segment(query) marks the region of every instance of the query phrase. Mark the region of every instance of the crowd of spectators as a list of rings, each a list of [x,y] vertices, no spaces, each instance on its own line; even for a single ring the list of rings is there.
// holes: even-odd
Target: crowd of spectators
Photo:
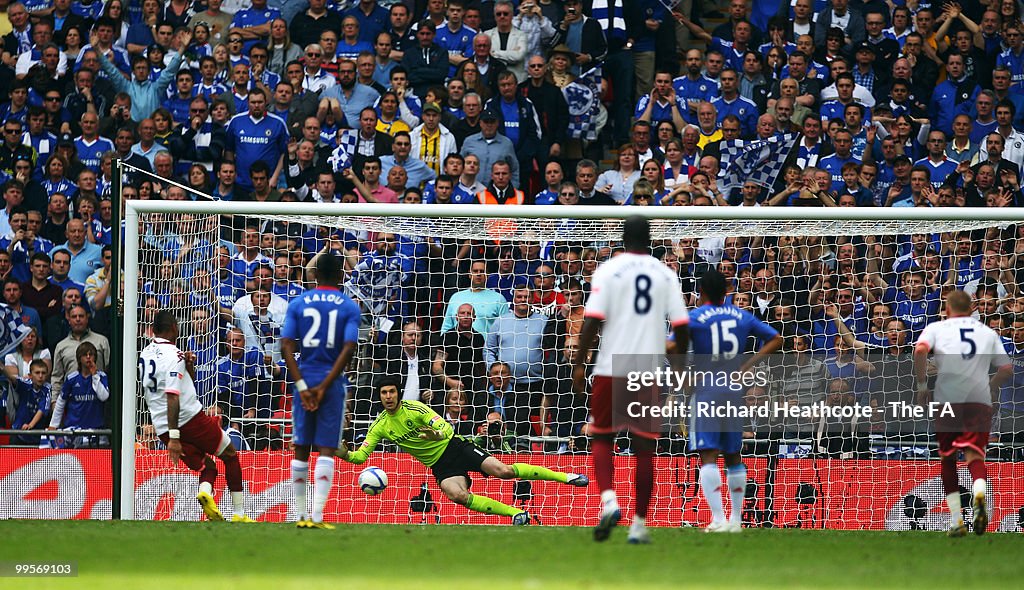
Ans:
[[[856,0],[729,1],[683,0],[672,13],[658,0],[425,0],[388,2],[316,0],[71,0],[0,2],[0,84],[10,99],[1,105],[0,181],[5,206],[0,213],[0,268],[5,304],[34,330],[8,358],[6,410],[16,428],[50,421],[68,375],[102,374],[109,358],[111,236],[113,159],[128,163],[122,199],[492,204],[506,205],[963,207],[1024,207],[1024,28],[1017,0],[902,1]],[[176,217],[148,216],[143,229],[140,337],[158,307],[189,312],[189,348],[199,356],[201,394],[210,410],[254,442],[287,412],[277,337],[286,302],[309,283],[304,270],[319,253],[344,257],[347,289],[365,311],[363,370],[403,374],[404,395],[430,403],[469,433],[552,434],[565,451],[586,428],[586,401],[570,393],[567,376],[594,267],[615,252],[615,242],[552,243],[541,239],[514,244],[340,230],[256,219],[203,219],[184,212]],[[1024,239],[1012,228],[950,234],[824,238],[681,237],[657,244],[656,253],[677,271],[692,305],[700,272],[714,266],[734,280],[730,300],[783,327],[800,379],[781,378],[775,390],[747,392],[752,402],[762,398],[878,404],[878,383],[899,390],[900,371],[868,356],[886,354],[898,365],[924,325],[937,318],[944,289],[971,291],[981,319],[1003,331],[1012,355],[1024,347],[1018,256]],[[788,134],[801,134],[774,186],[724,187],[723,148]],[[1000,410],[1008,432],[1023,431],[1024,393],[1007,387]],[[45,364],[50,391],[15,393],[17,383],[34,383],[34,361]],[[588,110],[586,95],[598,65],[597,109]],[[81,342],[95,346],[91,364]]]

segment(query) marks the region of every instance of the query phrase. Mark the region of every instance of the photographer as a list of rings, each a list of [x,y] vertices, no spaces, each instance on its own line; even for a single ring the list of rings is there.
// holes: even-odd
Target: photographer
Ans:
[[[565,5],[565,18],[557,25],[554,35],[547,44],[550,49],[562,44],[567,45],[574,55],[572,73],[578,75],[584,73],[606,57],[608,46],[599,21],[584,15],[580,0],[566,0]],[[630,58],[628,82],[632,82],[632,62]],[[627,104],[632,96],[632,91],[625,92]]]
[[[540,6],[533,0],[524,0],[519,7],[519,13],[512,20],[513,26],[526,34],[527,38],[526,53],[527,57],[544,54],[543,47],[555,36],[555,29],[551,21],[543,15]]]
[[[113,105],[97,113],[103,115],[100,121],[99,134],[105,137],[115,137],[118,130],[125,129],[131,131],[134,140],[138,135],[137,131],[138,123],[132,117],[132,98],[127,92],[119,92],[114,96]],[[80,117],[74,119],[76,125]],[[148,159],[145,166],[149,167]]]
[[[503,420],[498,412],[491,412],[487,414],[485,423],[480,426],[478,430],[478,435],[475,441],[476,445],[490,452],[500,452],[509,453],[513,451],[514,437],[507,436]]]

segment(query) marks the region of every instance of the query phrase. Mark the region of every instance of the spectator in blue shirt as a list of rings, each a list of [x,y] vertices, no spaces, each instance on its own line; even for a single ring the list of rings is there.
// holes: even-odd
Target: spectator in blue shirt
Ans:
[[[369,43],[373,43],[379,33],[386,31],[390,23],[389,11],[374,0],[360,0],[357,4],[344,13],[345,18],[351,16],[357,19],[360,40]]]
[[[285,122],[276,116],[267,113],[268,100],[264,91],[257,87],[250,91],[248,97],[249,111],[234,116],[228,125],[226,137],[227,143],[225,147],[226,159],[234,159],[237,173],[236,182],[243,190],[251,191],[253,187],[248,173],[253,163],[258,160],[265,162],[272,170],[270,185],[277,186],[290,136]]]
[[[395,155],[381,156],[382,174],[385,178],[394,166],[402,166],[408,175],[407,187],[422,187],[424,183],[436,179],[436,173],[421,160],[410,156],[411,148],[411,139],[409,133],[404,131],[400,131],[394,134],[393,150]]]
[[[964,70],[964,58],[956,49],[946,56],[946,63],[947,79],[936,86],[930,103],[929,112],[932,122],[932,129],[940,130],[948,136],[952,134],[952,125],[955,115],[963,113],[969,113],[981,89],[973,79],[966,76]]]
[[[18,401],[12,428],[23,430],[41,429],[46,425],[45,418],[49,412],[50,402],[49,368],[44,361],[37,359],[30,363],[30,378],[18,381],[15,385]],[[13,444],[21,445],[38,446],[39,442],[39,436],[15,435],[11,440]]]
[[[54,250],[68,251],[71,255],[71,268],[68,275],[75,283],[83,284],[93,272],[102,266],[102,249],[99,245],[86,241],[84,223],[79,219],[70,219],[67,224],[66,229],[67,242],[58,246]]]
[[[339,109],[344,116],[345,121],[349,122],[354,128],[358,123],[361,111],[365,108],[373,106],[380,96],[373,88],[357,82],[356,77],[356,66],[354,61],[347,59],[341,61],[338,67],[338,83],[322,91],[321,102],[328,101],[330,107]]]
[[[251,8],[237,11],[232,21],[230,33],[241,35],[244,41],[244,52],[246,53],[257,43],[268,38],[272,21],[281,17],[280,10],[267,8],[267,0],[251,0]]]
[[[97,366],[98,353],[95,344],[85,341],[80,344],[76,350],[77,370],[68,374],[59,396],[54,401],[54,409],[49,425],[49,429],[58,429],[62,427],[69,429],[97,429],[105,427],[105,403],[110,394],[108,378],[105,372],[99,370]],[[71,446],[75,448],[85,448],[99,446],[109,446],[109,437],[75,436]]]
[[[178,52],[156,81],[150,79],[151,70],[149,61],[139,55],[132,59],[132,77],[131,81],[125,79],[117,68],[103,54],[98,53],[100,65],[116,91],[127,93],[131,98],[132,109],[131,114],[133,120],[138,122],[150,116],[161,104],[167,88],[175,77],[182,62],[183,55]],[[192,32],[186,29],[178,34],[178,47],[185,48],[191,42]],[[95,46],[97,39],[94,32],[91,40]]]

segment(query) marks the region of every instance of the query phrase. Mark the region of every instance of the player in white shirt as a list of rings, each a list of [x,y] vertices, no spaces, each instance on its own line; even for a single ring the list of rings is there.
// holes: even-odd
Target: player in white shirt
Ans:
[[[241,468],[237,453],[217,419],[206,414],[197,397],[194,381],[195,353],[182,351],[175,346],[179,333],[177,317],[167,311],[159,311],[153,323],[154,340],[142,352],[139,360],[140,380],[156,433],[167,448],[169,457],[176,466],[180,458],[188,468],[200,473],[200,484],[197,499],[209,520],[224,520],[213,496],[213,485],[217,476],[217,468],[212,456],[219,456],[224,463],[226,480],[231,493],[235,522],[253,522],[244,512],[245,499]]]
[[[626,430],[632,433],[632,443],[637,459],[635,475],[636,508],[628,539],[629,543],[648,543],[649,538],[645,525],[653,484],[653,454],[659,428],[648,419],[629,420],[627,410],[628,402],[638,401],[647,406],[660,405],[659,391],[654,387],[626,394],[626,375],[633,370],[649,370],[662,365],[666,349],[667,324],[672,326],[678,350],[686,350],[688,342],[688,316],[678,276],[650,253],[650,226],[646,218],[635,216],[625,220],[623,240],[626,251],[601,265],[594,274],[591,284],[591,293],[586,305],[573,374],[574,389],[579,394],[585,390],[587,360],[598,333],[603,335],[595,365],[591,402],[592,458],[601,495],[602,505],[599,523],[594,531],[595,541],[605,541],[622,516],[614,488],[613,439],[616,432]],[[647,367],[630,366],[634,360],[646,363]]]
[[[951,404],[949,408],[955,416],[943,415],[942,410],[945,406],[936,409],[935,428],[941,462],[941,476],[951,519],[948,535],[952,537],[965,536],[966,530],[963,519],[957,474],[957,452],[962,451],[973,481],[972,494],[973,528],[976,535],[984,534],[988,522],[986,494],[987,488],[985,458],[992,416],[992,392],[998,392],[1000,385],[1012,376],[1013,368],[998,334],[971,316],[971,297],[962,291],[953,291],[946,298],[946,320],[930,324],[921,333],[913,352],[918,405],[926,406],[933,401],[939,404]],[[928,389],[927,370],[929,353],[933,353],[932,361],[938,368],[934,391]],[[990,367],[999,369],[990,377]]]

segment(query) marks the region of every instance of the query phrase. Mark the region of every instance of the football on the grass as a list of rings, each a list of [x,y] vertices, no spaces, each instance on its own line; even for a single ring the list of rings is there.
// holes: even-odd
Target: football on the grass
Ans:
[[[358,484],[361,490],[367,495],[374,496],[379,494],[384,491],[388,484],[387,474],[381,469],[376,467],[366,467],[359,475],[358,480]]]

